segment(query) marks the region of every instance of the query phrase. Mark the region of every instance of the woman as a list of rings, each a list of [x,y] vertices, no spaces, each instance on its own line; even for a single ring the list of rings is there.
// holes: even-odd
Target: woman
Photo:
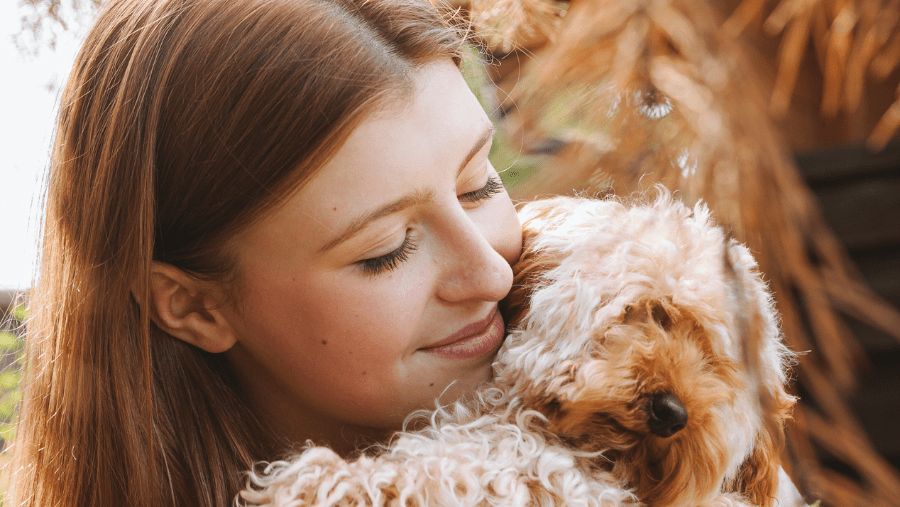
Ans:
[[[464,49],[461,37],[434,9],[415,0],[113,0],[104,8],[79,55],[62,98],[46,200],[41,270],[32,301],[26,384],[13,466],[10,505],[225,505],[231,503],[252,463],[276,458],[309,439],[348,454],[398,428],[409,411],[461,397],[487,378],[504,329],[496,304],[511,287],[510,263],[520,254],[521,232],[513,207],[487,157],[493,129],[456,69]]]

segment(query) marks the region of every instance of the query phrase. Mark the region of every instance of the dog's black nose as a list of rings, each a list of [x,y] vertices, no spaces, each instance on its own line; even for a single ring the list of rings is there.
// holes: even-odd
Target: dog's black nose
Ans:
[[[674,395],[670,393],[659,393],[651,396],[649,407],[649,419],[648,424],[651,432],[660,437],[669,437],[681,430],[686,426],[688,419],[688,415],[687,411],[679,399]]]

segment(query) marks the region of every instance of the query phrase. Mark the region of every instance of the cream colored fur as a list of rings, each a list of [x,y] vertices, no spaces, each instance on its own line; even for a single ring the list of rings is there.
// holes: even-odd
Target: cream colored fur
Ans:
[[[363,505],[431,506],[530,505],[699,507],[703,506],[772,506],[778,487],[779,451],[783,441],[783,424],[794,401],[783,389],[791,353],[783,346],[771,298],[749,252],[714,225],[704,205],[688,209],[663,191],[650,203],[560,197],[527,204],[520,211],[526,241],[505,315],[513,327],[497,356],[494,381],[479,391],[474,402],[456,404],[413,418],[423,428],[397,433],[387,447],[374,449],[348,463],[327,448],[311,447],[289,461],[272,463],[260,474],[251,473],[241,501],[248,506]]]

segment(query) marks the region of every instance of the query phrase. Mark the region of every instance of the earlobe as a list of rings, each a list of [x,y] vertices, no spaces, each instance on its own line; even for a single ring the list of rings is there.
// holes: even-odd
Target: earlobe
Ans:
[[[154,261],[151,266],[150,287],[150,312],[152,320],[164,331],[174,337],[208,352],[219,353],[229,349],[236,343],[236,337],[232,327],[221,310],[218,299],[213,292],[209,282],[198,280],[172,265]]]

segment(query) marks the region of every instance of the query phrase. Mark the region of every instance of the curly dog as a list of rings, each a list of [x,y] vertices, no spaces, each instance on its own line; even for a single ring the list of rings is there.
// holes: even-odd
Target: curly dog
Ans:
[[[778,489],[783,427],[795,399],[784,390],[792,355],[782,343],[773,301],[748,249],[725,236],[702,204],[690,210],[662,189],[652,203],[560,197],[529,203],[520,210],[525,243],[511,294],[505,300],[509,333],[497,357],[494,380],[476,393],[475,401],[460,402],[417,417],[422,427],[395,434],[388,446],[373,449],[347,462],[325,447],[311,447],[291,460],[273,463],[261,474],[251,473],[242,501],[251,505],[466,505],[555,505],[688,507],[720,505],[772,506]]]

